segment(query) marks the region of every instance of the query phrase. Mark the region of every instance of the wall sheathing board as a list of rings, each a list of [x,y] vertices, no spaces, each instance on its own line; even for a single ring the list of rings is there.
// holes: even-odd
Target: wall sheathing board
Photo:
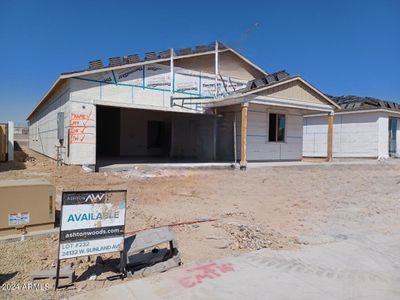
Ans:
[[[389,121],[388,114],[383,112],[382,112],[378,114],[378,158],[388,158],[389,156]]]
[[[172,116],[172,132],[171,157],[176,158],[192,158],[201,161],[214,161],[214,122],[215,116],[209,115],[196,115],[178,114],[174,113]]]
[[[316,117],[305,117],[303,120],[303,156],[310,157],[326,157],[327,153],[327,134],[328,130],[327,121],[327,116],[318,116]],[[333,147],[333,152],[335,155],[337,148],[337,142],[340,138],[337,134],[338,126],[336,125],[337,119],[335,115],[334,122]]]
[[[231,105],[233,106],[219,107],[217,110],[218,117],[217,118],[217,159],[221,161],[234,161],[235,156],[234,153],[234,125],[236,122],[236,157],[239,162],[240,158],[240,153],[241,149],[240,145],[241,131],[241,109],[240,105]]]
[[[111,71],[71,79],[71,99],[75,101],[88,101],[104,105],[116,105],[131,106],[140,105],[157,108],[171,108],[171,90],[170,66],[159,64],[152,64],[144,66],[127,68],[110,72]],[[174,97],[209,97],[215,95],[215,75],[213,74],[190,70],[179,67],[174,67]],[[246,86],[246,80],[224,76],[218,79],[218,94],[228,93]],[[183,112],[189,112],[187,110],[174,107]]]
[[[269,106],[250,104],[248,110],[247,141],[247,161],[254,161],[294,160],[300,160],[302,157],[302,116],[299,110],[293,109],[281,109]],[[219,160],[234,161],[233,124],[236,116],[236,137],[237,159],[240,159],[241,143],[241,109],[240,105],[218,108],[218,114],[223,117],[218,119],[218,135],[217,152]],[[285,142],[268,142],[269,122],[269,113],[276,113],[285,114],[286,118]]]
[[[160,156],[176,158],[190,158],[195,160],[208,161],[213,160],[213,136],[214,132],[213,127],[215,116],[209,115],[175,113],[146,110],[128,109],[121,109],[120,128],[120,156],[139,156],[146,157]],[[170,127],[170,150],[167,154],[165,148],[149,148],[147,138],[147,127],[149,121],[165,122],[166,128]]]
[[[64,112],[64,145],[67,146],[68,140],[69,118],[71,109],[69,100],[70,90],[69,82],[65,82],[58,90],[53,93],[44,107],[35,114],[34,114],[30,120],[29,131],[29,147],[34,150],[54,159],[56,159],[57,149],[56,151],[56,146],[60,144],[57,138],[57,112]],[[67,155],[65,148],[63,154],[63,159],[66,164],[70,163],[70,159]]]
[[[302,128],[303,118],[299,110],[293,109],[284,109],[267,106],[252,104],[250,104],[248,112],[247,143],[247,157],[248,161],[290,160],[301,160],[302,156]],[[269,113],[285,114],[285,121],[286,125],[285,130],[285,138],[284,142],[268,142],[269,122]]]
[[[69,157],[70,164],[85,164],[94,165],[96,162],[96,106],[92,104],[72,101],[71,104],[71,109],[69,119],[69,143],[68,147]]]
[[[120,109],[120,156],[157,156],[162,154],[162,149],[148,149],[147,132],[148,121],[153,121],[164,122],[167,124],[171,123],[170,113],[155,111],[131,109]]]
[[[334,115],[333,140],[333,156],[336,157],[387,157],[388,153],[387,145],[388,139],[387,117],[375,112],[369,113],[339,114]],[[303,155],[309,157],[326,157],[327,133],[327,116],[318,116],[316,117],[305,117],[303,131]]]

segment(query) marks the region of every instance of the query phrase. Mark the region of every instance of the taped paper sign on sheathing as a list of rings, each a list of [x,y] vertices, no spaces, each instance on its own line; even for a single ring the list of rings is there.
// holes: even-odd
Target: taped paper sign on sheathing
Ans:
[[[118,252],[123,250],[125,223],[126,197],[126,191],[86,191],[82,192],[63,192],[62,199],[59,254],[59,259],[63,259],[111,252]]]

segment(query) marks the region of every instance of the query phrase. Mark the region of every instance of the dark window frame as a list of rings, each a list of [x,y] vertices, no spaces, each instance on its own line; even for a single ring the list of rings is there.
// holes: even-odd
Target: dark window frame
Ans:
[[[275,113],[269,113],[268,124],[268,142],[277,143],[285,143],[286,141],[286,116],[285,114]],[[280,121],[283,120],[283,127],[281,127]],[[283,133],[279,131],[282,129]],[[274,125],[273,127],[270,125]],[[270,122],[272,121],[273,123]]]

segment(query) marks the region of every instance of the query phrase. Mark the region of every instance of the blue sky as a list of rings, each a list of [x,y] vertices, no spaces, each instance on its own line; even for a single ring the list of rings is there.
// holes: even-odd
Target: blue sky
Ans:
[[[0,6],[0,56],[2,60],[0,76],[0,121],[13,120],[22,122],[60,73],[86,68],[88,60],[138,53],[190,46],[219,40],[237,47],[239,51],[255,63],[269,72],[285,69],[291,74],[299,74],[322,91],[334,95],[350,94],[376,97],[388,100],[400,101],[400,0],[362,1],[223,1],[100,1],[39,1],[1,1]],[[259,24],[256,29],[246,35],[243,34],[255,23]]]

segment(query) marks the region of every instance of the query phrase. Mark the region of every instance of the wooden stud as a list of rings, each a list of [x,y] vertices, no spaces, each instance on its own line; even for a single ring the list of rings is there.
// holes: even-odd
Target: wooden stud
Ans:
[[[247,158],[246,154],[247,142],[247,127],[248,103],[243,103],[241,107],[241,154],[240,169],[242,169],[242,170],[247,168]]]
[[[333,157],[333,123],[334,117],[332,112],[330,113],[329,113],[327,118],[328,122],[328,126],[327,145],[327,160],[328,162],[332,161]]]

